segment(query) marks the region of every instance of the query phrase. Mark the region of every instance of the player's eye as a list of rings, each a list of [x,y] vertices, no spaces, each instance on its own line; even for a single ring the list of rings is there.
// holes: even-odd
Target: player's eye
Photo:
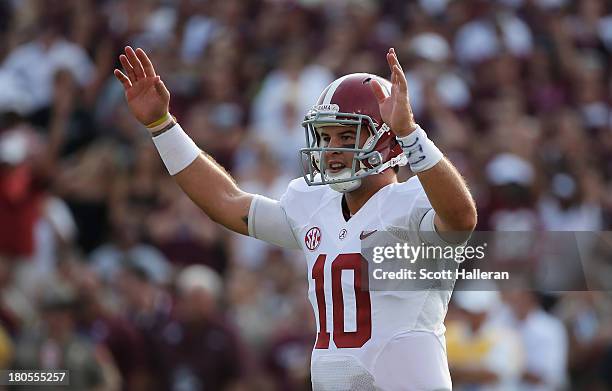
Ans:
[[[349,142],[354,141],[354,136],[350,135],[344,135],[340,137],[343,142]]]
[[[323,145],[328,145],[330,141],[330,137],[328,136],[322,136],[321,138]]]

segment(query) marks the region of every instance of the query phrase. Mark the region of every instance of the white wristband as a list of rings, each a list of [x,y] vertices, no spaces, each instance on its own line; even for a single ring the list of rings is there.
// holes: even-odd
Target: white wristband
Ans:
[[[153,141],[168,171],[172,175],[177,174],[188,166],[200,155],[201,151],[189,136],[183,130],[178,123],[171,128],[160,135],[153,138]]]
[[[443,154],[427,136],[424,130],[417,124],[417,128],[413,132],[406,136],[401,138],[397,137],[397,140],[406,156],[411,169],[415,173],[421,172],[431,168],[435,165],[443,158]]]

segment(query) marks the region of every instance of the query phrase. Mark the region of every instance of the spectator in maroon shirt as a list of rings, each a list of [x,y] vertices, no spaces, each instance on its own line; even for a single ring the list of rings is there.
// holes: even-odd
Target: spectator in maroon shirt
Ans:
[[[150,268],[146,268],[140,263],[129,260],[123,264],[123,268],[116,280],[116,290],[121,298],[123,315],[138,331],[144,339],[143,353],[145,357],[147,372],[152,375],[153,382],[149,382],[150,389],[162,389],[162,384],[155,380],[164,370],[165,359],[161,356],[158,341],[163,329],[171,319],[173,305],[172,298],[166,287],[157,281]]]
[[[183,270],[178,277],[177,282],[178,295],[177,300],[176,319],[169,322],[158,336],[159,355],[165,362],[163,366],[164,371],[156,375],[159,380],[161,389],[218,390],[240,389],[245,384],[246,368],[245,352],[237,335],[221,316],[217,304],[222,292],[222,282],[218,274],[208,267],[200,265],[194,265]]]
[[[91,271],[82,266],[79,273],[78,290],[80,300],[79,323],[81,332],[89,336],[93,343],[106,346],[110,352],[123,380],[123,390],[149,390],[150,386],[145,365],[146,361],[144,340],[141,334],[126,320],[108,310],[102,302],[101,295],[104,291],[96,275]]]

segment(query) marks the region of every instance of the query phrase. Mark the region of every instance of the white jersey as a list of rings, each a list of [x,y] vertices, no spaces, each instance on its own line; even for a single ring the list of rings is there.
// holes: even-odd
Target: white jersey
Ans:
[[[352,390],[397,389],[414,390],[451,389],[446,358],[443,323],[451,292],[447,290],[383,291],[362,290],[362,275],[368,272],[369,265],[361,255],[361,240],[372,233],[397,228],[417,232],[423,218],[432,208],[417,176],[405,182],[387,185],[371,197],[356,214],[346,221],[342,211],[342,195],[326,186],[308,186],[302,178],[293,180],[280,201],[294,238],[300,245],[307,260],[309,283],[309,299],[313,307],[317,325],[317,340],[313,350],[311,367],[314,390]]]

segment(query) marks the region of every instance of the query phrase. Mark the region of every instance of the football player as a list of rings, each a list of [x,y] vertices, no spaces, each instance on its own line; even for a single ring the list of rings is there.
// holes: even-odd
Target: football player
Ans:
[[[115,69],[115,75],[123,85],[128,104],[133,115],[150,130],[155,145],[168,171],[194,202],[215,221],[236,232],[289,248],[302,249],[308,262],[309,296],[317,323],[317,339],[311,357],[312,382],[314,390],[451,390],[451,382],[446,358],[443,323],[451,291],[424,290],[408,292],[368,291],[361,278],[369,266],[360,253],[362,240],[378,231],[397,228],[418,232],[423,242],[448,244],[451,232],[471,232],[476,224],[476,209],[472,198],[461,176],[416,123],[409,102],[407,81],[393,48],[385,55],[391,71],[391,82],[372,74],[350,74],[335,80],[324,91],[303,122],[308,145],[299,152],[307,163],[303,177],[292,181],[279,201],[241,191],[226,171],[198,148],[169,113],[170,94],[143,50],[127,47],[119,59],[126,73]],[[398,184],[395,167],[406,163],[417,176]]]

